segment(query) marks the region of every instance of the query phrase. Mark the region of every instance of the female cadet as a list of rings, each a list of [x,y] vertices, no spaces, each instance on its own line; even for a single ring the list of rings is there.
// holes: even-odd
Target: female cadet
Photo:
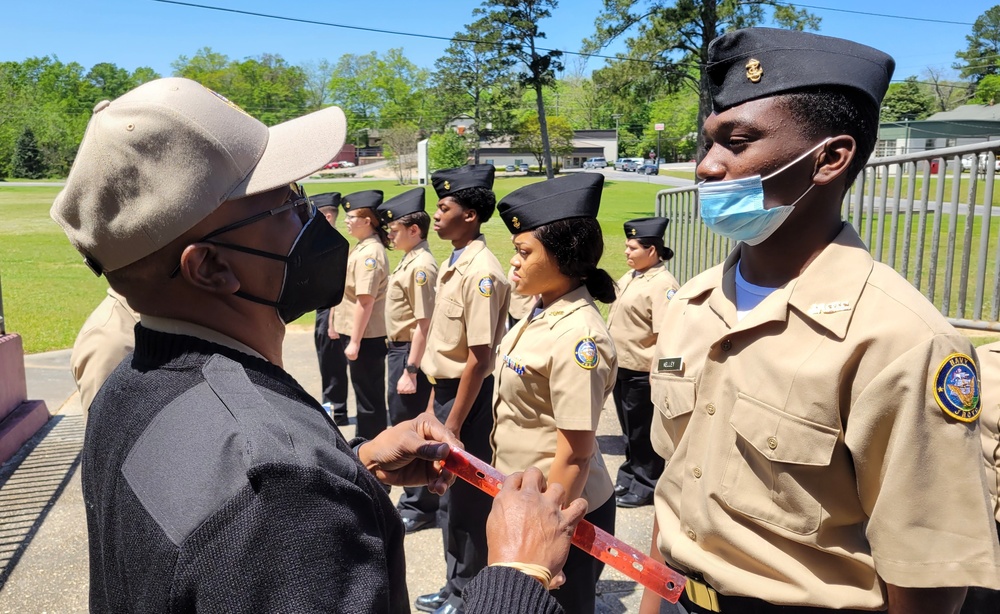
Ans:
[[[583,496],[588,502],[587,520],[612,533],[615,522],[613,486],[596,441],[596,430],[603,405],[614,385],[618,362],[614,346],[593,298],[610,303],[616,295],[612,278],[597,266],[603,251],[603,240],[597,218],[604,176],[587,172],[530,185],[513,192],[500,202],[497,210],[514,237],[513,278],[519,295],[540,295],[532,313],[515,325],[501,341],[495,373],[497,397],[494,403],[495,426],[492,436],[495,467],[506,473],[537,466],[551,483],[560,483],[570,499]],[[604,564],[577,549],[572,549],[565,567],[566,584],[553,594],[567,612],[586,613],[595,611],[595,586]]]
[[[331,326],[340,336],[349,365],[351,379],[356,398],[357,414],[357,436],[372,439],[387,427],[387,418],[385,386],[386,343],[385,301],[388,282],[387,235],[380,222],[375,210],[383,201],[382,191],[368,190],[347,195],[342,198],[348,232],[359,241],[349,256],[343,301],[331,311]]]
[[[619,422],[626,439],[626,459],[619,469],[615,488],[617,507],[634,508],[651,504],[656,483],[664,468],[664,460],[654,451],[650,442],[650,431],[654,408],[650,395],[649,374],[661,319],[667,303],[680,286],[663,264],[673,256],[672,250],[664,245],[663,235],[668,224],[667,217],[638,218],[625,223],[625,257],[631,270],[618,281],[619,295],[608,313],[608,326],[619,357],[619,369],[614,390],[614,398]]]

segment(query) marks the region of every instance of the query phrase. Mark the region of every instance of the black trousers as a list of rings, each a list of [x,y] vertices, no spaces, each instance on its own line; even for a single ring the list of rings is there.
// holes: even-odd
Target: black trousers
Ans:
[[[386,346],[385,337],[361,339],[357,360],[349,361],[351,382],[355,393],[357,410],[357,436],[367,439],[372,439],[387,428],[387,414],[385,388]],[[349,345],[351,338],[342,334],[340,338],[344,350]]]
[[[596,598],[596,585],[605,564],[576,547],[571,547],[563,570],[567,581],[558,589],[551,593],[562,606],[566,613],[592,614],[595,610]],[[616,509],[614,495],[603,504],[585,516],[589,522],[613,535],[615,530]]]
[[[649,373],[619,368],[616,382],[612,392],[619,421],[626,439],[626,459],[618,471],[617,483],[627,487],[629,491],[638,496],[645,498],[652,496],[657,482],[664,469],[664,459],[657,454],[652,446],[650,438],[652,418],[655,410],[651,399]]]
[[[387,358],[389,372],[388,383],[388,410],[390,422],[394,425],[414,418],[427,409],[432,387],[422,371],[418,371],[416,378],[416,393],[400,395],[397,391],[397,383],[404,373],[408,358],[411,344],[407,342],[395,342],[389,341]],[[396,507],[401,516],[421,520],[435,518],[440,504],[440,497],[424,487],[406,487]]]
[[[328,334],[329,314],[329,308],[316,311],[316,323],[314,333],[314,337],[322,385],[322,403],[331,403],[334,416],[347,416],[348,376],[348,362],[344,354],[343,347],[339,340],[330,339]]]
[[[961,610],[961,614],[995,614],[1000,612],[1000,591],[978,587],[970,587],[968,591],[966,599]],[[1000,534],[1000,521],[997,525],[998,536]]]
[[[445,589],[451,596],[448,601],[456,605],[460,605],[462,591],[471,579],[486,566],[487,558],[486,521],[492,507],[492,497],[461,480],[457,480],[442,498],[442,503],[445,513],[443,520],[444,543],[447,566],[447,580]],[[487,462],[492,459],[492,449],[489,439],[493,427],[492,400],[495,379],[490,375],[485,379],[460,432],[460,438],[467,452]],[[454,403],[458,389],[459,379],[437,380],[434,386],[434,411],[440,421],[445,422]]]

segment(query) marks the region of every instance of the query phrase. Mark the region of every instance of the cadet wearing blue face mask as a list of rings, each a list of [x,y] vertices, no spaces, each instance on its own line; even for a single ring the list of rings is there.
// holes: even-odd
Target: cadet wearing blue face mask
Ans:
[[[682,598],[688,612],[813,613],[823,611],[955,612],[969,585],[1000,587],[1000,554],[979,444],[979,379],[973,348],[918,291],[892,269],[874,261],[852,226],[840,219],[842,198],[870,155],[876,141],[879,105],[893,72],[894,60],[880,51],[844,40],[793,31],[753,28],[729,33],[711,42],[707,68],[714,111],[703,126],[707,150],[697,169],[702,216],[710,229],[739,242],[724,263],[688,281],[667,304],[655,349],[649,384],[655,408],[650,441],[667,463],[655,490],[655,551],[691,579]],[[659,600],[647,593],[641,612],[657,612]]]

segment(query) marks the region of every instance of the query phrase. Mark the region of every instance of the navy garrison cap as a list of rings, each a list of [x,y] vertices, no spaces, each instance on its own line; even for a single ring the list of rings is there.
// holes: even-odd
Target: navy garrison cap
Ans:
[[[368,208],[375,209],[383,202],[383,192],[379,190],[367,190],[353,193],[342,197],[341,203],[345,211],[350,211],[363,208]]]
[[[465,189],[476,187],[482,187],[492,190],[496,168],[490,164],[481,164],[479,165],[468,165],[455,168],[436,171],[431,175],[431,181],[439,199]]]
[[[599,209],[604,180],[604,176],[599,173],[574,173],[574,174],[527,185],[512,192],[502,199],[497,206],[497,211],[512,234],[530,230],[558,220],[576,218],[596,218]]]
[[[635,219],[624,223],[624,230],[626,238],[662,238],[669,222],[668,218],[664,217],[651,217]]]
[[[339,206],[341,202],[341,194],[338,192],[331,192],[329,193],[324,193],[313,196],[310,199],[316,208],[333,207],[335,208]]]
[[[719,112],[751,100],[767,97],[802,89],[825,86],[852,88],[868,95],[877,107],[885,95],[896,63],[890,56],[876,49],[847,40],[798,31],[767,28],[747,28],[727,33],[710,42],[706,67],[714,111]]]
[[[409,214],[421,211],[425,211],[425,190],[422,186],[410,190],[391,198],[378,206],[377,212],[382,220],[386,224],[399,219]]]

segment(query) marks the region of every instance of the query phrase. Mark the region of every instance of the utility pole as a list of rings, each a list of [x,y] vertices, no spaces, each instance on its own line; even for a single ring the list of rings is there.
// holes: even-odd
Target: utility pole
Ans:
[[[616,113],[612,115],[612,116],[616,124],[615,128],[616,138],[616,153],[615,157],[616,161],[620,155],[619,138],[619,120],[623,115]]]

